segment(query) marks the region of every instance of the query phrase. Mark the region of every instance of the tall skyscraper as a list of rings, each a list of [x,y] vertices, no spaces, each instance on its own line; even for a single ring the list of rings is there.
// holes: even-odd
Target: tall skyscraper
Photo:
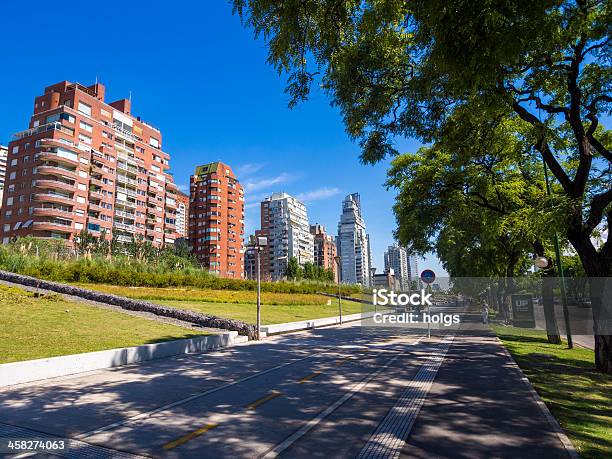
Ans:
[[[34,111],[27,130],[17,133],[9,144],[6,188],[0,220],[0,233],[3,243],[13,237],[26,235],[64,239],[70,241],[84,229],[97,236],[105,231],[109,239],[113,233],[122,242],[127,242],[138,236],[156,246],[174,242],[177,236],[175,222],[177,188],[168,172],[170,155],[162,150],[162,136],[160,131],[131,114],[131,100],[124,99],[109,103],[105,102],[105,87],[98,83],[88,87],[75,83],[64,81],[45,88],[44,94],[35,98]]]
[[[282,279],[285,275],[289,259],[295,257],[302,266],[307,262],[314,263],[314,239],[310,231],[306,207],[302,202],[286,193],[275,193],[261,202],[261,229],[256,231],[256,235],[268,237],[268,246],[262,253],[261,263],[262,275],[263,279],[276,280]]]
[[[244,195],[243,188],[229,166],[220,162],[214,162],[197,167],[190,179],[189,228],[189,239],[190,245],[196,257],[205,268],[221,277],[236,278],[242,278],[244,274],[243,244],[242,240],[244,232]]]
[[[338,228],[338,235],[336,241],[338,254],[341,258],[340,268],[341,266],[340,277],[341,281],[346,283],[359,284],[366,286],[370,286],[370,268],[371,264],[370,259],[369,238],[366,232],[366,226],[361,212],[360,197],[358,193],[354,193],[345,197],[342,204],[342,212]]]
[[[325,269],[332,270],[334,274],[334,279],[337,280],[337,268],[335,258],[337,253],[334,239],[331,235],[327,234],[325,227],[322,225],[316,224],[310,226],[310,231],[314,238],[314,264]]]
[[[189,202],[189,196],[179,190],[177,193],[177,200],[176,223],[176,229],[179,236],[183,238],[188,238]]]
[[[409,258],[407,250],[403,247],[394,244],[388,248],[384,255],[385,272],[389,272],[392,268],[395,278],[398,282],[401,290],[406,291],[410,289],[410,275]]]
[[[6,146],[0,145],[0,208],[2,205],[2,201],[5,183],[5,178],[7,161],[7,157],[8,149]]]

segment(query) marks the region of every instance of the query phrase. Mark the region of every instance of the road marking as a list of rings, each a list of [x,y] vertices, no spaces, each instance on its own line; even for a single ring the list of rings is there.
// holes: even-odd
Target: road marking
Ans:
[[[316,371],[298,381],[299,384],[302,384],[307,382],[315,378],[321,374],[323,372],[319,371]]]
[[[280,391],[272,390],[268,395],[255,401],[251,403],[246,406],[247,409],[254,409],[263,404],[283,394]]]
[[[367,376],[361,381],[355,384],[341,397],[335,402],[317,415],[311,419],[298,430],[282,442],[266,453],[262,458],[272,458],[276,457],[305,435],[323,420],[341,406],[355,394],[363,389],[371,381],[400,357],[405,352],[401,352],[390,359],[376,371]],[[421,337],[408,345],[414,345],[419,343],[424,338]]]
[[[203,434],[208,431],[217,427],[217,424],[206,424],[206,425],[192,432],[177,439],[167,443],[163,445],[163,449],[168,450],[172,449],[185,443]]]
[[[340,365],[341,365],[347,361],[351,359],[351,357],[345,357],[347,358],[340,359],[335,362],[335,365],[339,366]]]
[[[421,367],[415,377],[409,382],[407,387],[368,440],[357,457],[357,459],[395,459],[399,457],[421,408],[433,383],[439,369],[453,340],[452,335],[441,342],[433,346],[426,361]]]
[[[176,407],[236,385],[258,377],[282,368],[320,355],[322,353],[317,353],[283,364],[274,367],[212,389],[203,392],[197,393],[191,396],[159,407],[153,410],[141,413],[128,418],[99,428],[94,430],[77,435],[73,438],[81,440],[88,437],[110,430],[128,423],[146,418],[154,415],[160,412]]]

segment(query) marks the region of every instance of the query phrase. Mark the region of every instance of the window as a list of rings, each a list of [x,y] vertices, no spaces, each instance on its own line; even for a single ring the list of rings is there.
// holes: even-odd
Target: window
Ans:
[[[10,224],[4,224],[3,227],[3,229],[5,232],[10,231]]]
[[[93,144],[92,143],[92,138],[83,134],[79,134],[79,141],[80,141],[89,145]]]
[[[151,137],[150,140],[150,145],[154,147],[159,149],[159,140],[155,138]]]
[[[87,132],[91,133],[93,130],[93,126],[89,124],[82,121],[80,121],[79,127]]]
[[[11,162],[11,166],[16,166],[18,162],[18,159],[14,158],[16,159],[12,159]]]
[[[9,180],[14,180],[16,177],[16,172],[14,171],[12,172],[11,172],[9,176]]]
[[[79,101],[78,106],[78,111],[88,116],[91,116],[91,106],[89,106],[89,105]]]
[[[20,146],[17,145],[13,146],[12,151],[13,154],[17,154],[19,151],[19,147]]]

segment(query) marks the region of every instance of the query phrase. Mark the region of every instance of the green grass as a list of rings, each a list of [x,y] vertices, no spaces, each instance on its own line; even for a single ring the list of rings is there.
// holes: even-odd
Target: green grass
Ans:
[[[4,363],[139,345],[196,336],[192,330],[136,317],[80,303],[65,300],[58,295],[50,295],[39,297],[20,289],[0,285],[0,363]]]
[[[256,291],[240,291],[207,289],[190,287],[159,288],[151,287],[131,287],[102,284],[84,284],[73,284],[81,287],[136,299],[158,302],[163,301],[191,301],[211,303],[223,303],[256,304]],[[323,295],[300,293],[286,293],[262,292],[262,301],[267,304],[284,305],[317,305],[324,304],[331,298]]]
[[[612,458],[612,376],[594,371],[594,351],[578,347],[569,350],[565,345],[554,345],[547,342],[545,331],[498,326],[492,326],[494,330],[512,355],[569,437],[581,456],[585,458]]]
[[[314,305],[280,305],[262,304],[261,320],[263,324],[273,324],[290,322],[334,316],[338,316],[338,302],[332,299],[331,305],[324,304]],[[245,321],[252,324],[256,323],[256,306],[252,304],[220,303],[197,302],[191,301],[167,301],[156,301],[158,303],[182,309],[187,309],[208,314]],[[359,313],[374,307],[365,304],[343,301],[343,315]]]

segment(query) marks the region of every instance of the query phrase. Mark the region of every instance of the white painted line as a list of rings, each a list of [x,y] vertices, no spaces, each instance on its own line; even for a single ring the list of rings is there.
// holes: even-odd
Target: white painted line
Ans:
[[[298,430],[282,442],[266,453],[262,458],[275,458],[281,453],[310,431],[313,428],[347,401],[356,393],[360,391],[367,386],[367,384],[380,374],[384,370],[388,367],[404,353],[402,352],[390,359],[382,366],[359,382],[355,384],[341,397],[335,402],[317,415],[311,419]],[[424,337],[420,337],[415,341],[408,344],[413,345],[418,344]]]
[[[428,360],[420,369],[408,386],[369,439],[357,457],[359,459],[393,459],[398,458],[430,389],[453,339],[452,336],[437,344],[429,355]]]
[[[557,436],[563,445],[569,457],[573,459],[579,459],[579,455],[574,446],[546,405],[523,372],[510,353],[498,337],[496,338],[509,360],[511,365],[519,372],[521,379],[527,387],[550,426]]]

